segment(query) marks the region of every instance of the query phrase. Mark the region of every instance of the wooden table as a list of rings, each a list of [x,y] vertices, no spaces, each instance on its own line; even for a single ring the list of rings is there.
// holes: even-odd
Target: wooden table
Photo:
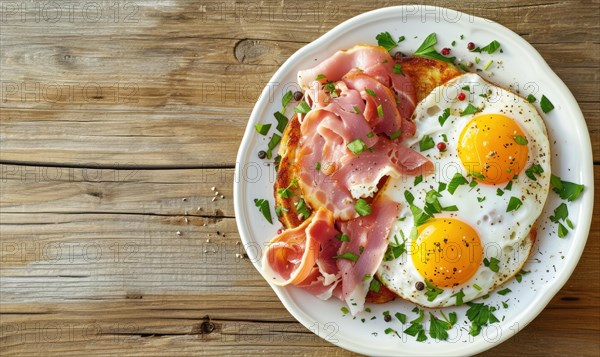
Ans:
[[[272,74],[291,54],[342,21],[365,11],[394,4],[386,1],[317,2],[265,1],[258,2],[161,0],[56,2],[3,0],[0,5],[1,153],[1,325],[0,346],[2,355],[78,355],[85,354],[122,355],[352,355],[322,340],[294,320],[243,254],[234,218],[232,191],[235,156],[253,104]],[[536,48],[576,96],[589,126],[596,161],[600,159],[599,8],[598,1],[501,1],[473,2],[436,1],[434,5],[447,6],[498,21],[520,34]],[[573,276],[544,312],[518,335],[483,355],[512,356],[524,353],[548,356],[598,356],[600,352],[600,220],[596,215],[585,252]],[[220,195],[214,201],[213,185]],[[596,179],[600,178],[600,166],[596,166]]]

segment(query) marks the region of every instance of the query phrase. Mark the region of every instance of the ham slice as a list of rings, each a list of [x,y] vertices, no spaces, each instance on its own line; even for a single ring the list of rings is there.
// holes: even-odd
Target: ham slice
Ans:
[[[426,173],[433,168],[431,162],[415,151],[385,137],[374,136],[368,137],[368,126],[363,118],[354,118],[352,113],[342,114],[342,118],[326,110],[312,110],[305,118],[301,126],[302,136],[296,158],[299,169],[299,182],[307,202],[313,207],[325,207],[332,212],[335,219],[347,220],[358,217],[354,207],[356,198],[372,196],[377,190],[377,185],[384,176],[417,175]],[[364,140],[367,149],[358,154],[351,152],[346,145],[357,138]],[[356,119],[358,123],[349,122],[349,118]]]
[[[335,228],[332,213],[324,208],[319,208],[306,220],[298,227],[284,231],[271,241],[263,256],[262,269],[268,281],[279,286],[296,285],[326,299],[330,297],[333,290],[339,281],[339,276],[336,262],[333,258],[339,249],[341,241],[335,237],[340,233]]]
[[[386,196],[378,196],[371,205],[372,213],[367,216],[363,216],[341,224],[341,231],[349,236],[349,241],[342,244],[339,254],[352,253],[359,258],[355,261],[344,259],[338,259],[337,264],[341,273],[342,285],[342,297],[346,302],[350,311],[353,315],[363,310],[366,297],[371,282],[383,258],[388,245],[388,237],[391,228],[399,213],[399,204],[391,200]]]

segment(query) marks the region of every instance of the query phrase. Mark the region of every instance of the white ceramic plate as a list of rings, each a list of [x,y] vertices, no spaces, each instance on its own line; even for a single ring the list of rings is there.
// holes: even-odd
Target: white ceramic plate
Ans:
[[[538,225],[538,240],[524,269],[532,271],[519,283],[514,279],[503,285],[513,291],[505,297],[492,293],[486,304],[501,307],[495,314],[503,321],[487,326],[478,337],[469,336],[464,306],[444,309],[446,313],[456,310],[460,320],[449,332],[450,337],[446,342],[429,338],[424,342],[417,342],[414,337],[401,333],[404,328],[395,318],[389,324],[383,321],[382,311],[403,312],[411,319],[415,316],[411,311],[413,304],[400,300],[381,305],[370,305],[373,313],[363,313],[355,319],[340,312],[343,303],[335,300],[323,301],[295,287],[272,287],[289,312],[306,327],[326,340],[346,349],[369,355],[451,356],[475,354],[490,348],[515,335],[537,316],[565,283],[574,269],[584,248],[590,227],[593,204],[593,163],[589,135],[582,113],[570,91],[532,46],[512,31],[494,22],[444,8],[414,5],[385,8],[363,14],[346,21],[300,50],[287,60],[270,80],[253,110],[238,154],[234,190],[234,200],[237,224],[248,254],[256,268],[260,271],[260,258],[264,248],[280,227],[273,210],[274,225],[268,224],[253,203],[254,198],[268,198],[273,209],[274,166],[257,158],[258,151],[266,149],[268,138],[258,135],[253,126],[258,123],[275,122],[272,114],[281,108],[281,97],[286,91],[295,89],[296,72],[313,66],[339,50],[349,48],[356,44],[376,44],[375,35],[386,30],[396,38],[402,35],[406,37],[397,50],[411,54],[431,32],[438,35],[438,51],[456,41],[452,55],[472,61],[475,55],[466,49],[467,42],[472,41],[481,46],[497,39],[501,44],[504,53],[481,54],[480,69],[491,59],[495,60],[490,70],[479,73],[486,78],[506,88],[519,91],[524,96],[532,92],[539,100],[543,94],[551,100],[556,109],[543,116],[549,132],[552,154],[552,171],[563,180],[585,184],[584,195],[569,205],[569,214],[576,228],[563,239],[558,238],[555,226],[547,218],[562,201],[551,191]],[[399,331],[400,337],[383,332],[389,326]],[[508,309],[502,308],[501,301],[508,301]]]

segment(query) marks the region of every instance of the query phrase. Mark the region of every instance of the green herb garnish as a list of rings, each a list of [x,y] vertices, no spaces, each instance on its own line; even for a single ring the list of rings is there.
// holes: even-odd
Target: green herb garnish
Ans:
[[[372,210],[370,205],[363,199],[358,199],[355,204],[354,207],[357,213],[361,216],[366,216],[371,214]]]
[[[272,224],[272,220],[269,203],[270,202],[265,199],[254,199],[255,206],[256,206],[268,222]]]

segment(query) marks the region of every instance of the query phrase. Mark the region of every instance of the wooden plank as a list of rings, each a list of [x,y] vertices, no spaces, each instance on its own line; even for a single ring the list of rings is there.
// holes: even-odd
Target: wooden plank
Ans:
[[[134,161],[139,167],[171,167],[232,166],[251,109],[262,89],[280,64],[294,52],[338,23],[356,14],[388,4],[384,2],[367,3],[355,1],[346,5],[313,2],[303,5],[275,2],[211,2],[201,5],[193,1],[175,1],[168,3],[151,1],[113,5],[101,3],[102,21],[93,22],[94,9],[76,5],[72,11],[62,8],[36,8],[34,4],[9,2],[3,14],[0,77],[2,77],[0,135],[0,148],[3,161],[72,165],[101,165],[108,168]],[[599,74],[597,59],[600,53],[598,20],[587,2],[559,2],[531,1],[517,4],[511,1],[499,1],[484,9],[475,2],[448,3],[454,8],[498,21],[515,30],[534,45],[569,87],[580,102],[594,138],[594,152],[600,152],[597,127],[598,122]],[[577,15],[577,23],[549,21],[567,12]]]
[[[7,356],[41,352],[53,355],[74,355],[83,350],[93,354],[115,354],[125,350],[148,354],[162,354],[175,348],[183,355],[199,355],[261,353],[303,355],[352,355],[317,337],[293,319],[248,260],[236,255],[244,253],[233,218],[207,215],[185,215],[183,205],[191,204],[195,194],[208,192],[216,180],[191,184],[204,171],[206,177],[219,177],[220,170],[165,170],[131,172],[105,170],[107,178],[97,182],[86,180],[83,173],[66,176],[54,182],[41,182],[30,175],[24,181],[16,176],[2,175],[0,243],[0,281],[3,285],[0,300],[0,345]],[[579,265],[566,285],[538,318],[515,337],[483,355],[512,356],[519,353],[525,343],[530,344],[533,352],[552,356],[563,356],[576,345],[581,356],[594,356],[598,354],[597,334],[600,329],[600,311],[598,304],[600,281],[589,278],[600,274],[600,217],[595,216],[587,246]],[[210,318],[215,327],[211,333],[204,332]],[[595,170],[596,184],[600,183],[600,165]],[[102,200],[87,193],[105,192]],[[114,185],[112,193],[106,191],[105,184]],[[14,165],[4,171],[18,172]],[[232,170],[225,170],[225,175],[231,179]],[[600,202],[600,192],[596,192],[596,202]],[[232,201],[228,193],[222,201]],[[112,197],[112,204],[101,201]],[[162,197],[161,190],[171,191]],[[133,193],[127,196],[126,187]],[[20,210],[17,202],[24,202]],[[130,179],[120,181],[113,177]]]

